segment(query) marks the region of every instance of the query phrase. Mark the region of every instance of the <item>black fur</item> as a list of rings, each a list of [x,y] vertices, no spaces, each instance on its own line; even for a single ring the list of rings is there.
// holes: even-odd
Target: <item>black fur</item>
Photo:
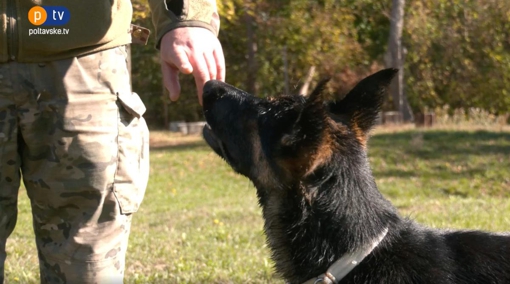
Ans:
[[[367,157],[365,144],[368,132],[373,125],[381,106],[386,90],[397,70],[387,69],[363,79],[342,101],[324,104],[320,94],[327,81],[321,82],[309,98],[298,96],[284,96],[274,99],[259,99],[227,84],[210,80],[204,88],[204,112],[208,125],[204,129],[204,138],[217,154],[224,158],[237,172],[250,178],[256,187],[265,223],[264,228],[277,271],[288,283],[301,283],[325,272],[330,265],[347,252],[352,252],[370,243],[387,227],[389,232],[382,242],[354,269],[339,283],[510,283],[510,237],[477,231],[443,231],[426,228],[400,216],[395,208],[379,192],[371,172]]]

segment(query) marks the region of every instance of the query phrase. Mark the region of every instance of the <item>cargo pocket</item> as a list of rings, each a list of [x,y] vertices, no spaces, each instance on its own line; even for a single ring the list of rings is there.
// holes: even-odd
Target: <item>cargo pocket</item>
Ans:
[[[129,214],[137,211],[143,199],[148,180],[149,170],[149,159],[148,128],[142,116],[146,109],[139,96],[135,93],[117,93],[117,100],[119,112],[118,123],[118,155],[117,168],[113,185],[113,191],[118,202],[122,214]]]

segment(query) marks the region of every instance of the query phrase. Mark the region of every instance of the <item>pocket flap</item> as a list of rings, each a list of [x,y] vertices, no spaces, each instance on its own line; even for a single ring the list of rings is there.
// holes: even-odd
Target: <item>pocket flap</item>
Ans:
[[[117,93],[118,98],[122,105],[129,113],[138,118],[139,118],[145,113],[146,109],[146,108],[143,102],[137,93],[133,92],[134,93]]]
[[[114,194],[118,201],[120,206],[121,214],[129,214],[137,212],[143,199],[143,195],[144,191],[140,192],[140,191],[134,184],[120,183],[115,183],[113,187]]]

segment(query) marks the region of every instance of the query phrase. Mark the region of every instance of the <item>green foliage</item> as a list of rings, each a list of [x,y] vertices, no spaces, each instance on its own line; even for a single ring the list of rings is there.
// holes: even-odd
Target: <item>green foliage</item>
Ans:
[[[357,34],[357,41],[361,43],[364,49],[372,59],[376,59],[386,52],[389,35],[389,15],[391,8],[391,1],[356,0],[352,0],[347,2],[349,10],[355,17],[354,28]]]
[[[139,94],[147,107],[147,111],[145,115],[146,119],[153,124],[163,122],[163,109],[161,105],[163,99],[160,63],[159,62],[159,54],[155,48],[156,42],[154,31],[150,15],[148,0],[136,0],[132,1],[133,9],[133,23],[151,29],[152,32],[149,38],[148,44],[144,46],[140,45],[131,45],[132,71],[132,84],[133,90]]]
[[[405,27],[405,43],[408,53],[406,59],[407,92],[415,110],[447,105],[453,109],[460,108],[479,107],[494,113],[510,112],[510,1],[473,0],[469,1],[421,0],[411,2],[408,6]]]
[[[261,96],[277,95],[285,92],[285,71],[288,75],[290,92],[296,93],[311,66],[316,66],[317,73],[314,78],[314,82],[323,77],[334,77],[329,91],[335,96],[342,96],[361,78],[383,67],[383,56],[386,51],[389,34],[389,15],[392,1],[360,0],[268,1],[241,0],[217,1],[221,19],[220,39],[226,59],[228,83],[247,89],[254,83],[256,95]],[[405,89],[412,107],[415,112],[447,106],[452,110],[457,109],[481,108],[494,113],[510,113],[510,1],[477,0],[461,1],[437,0],[407,0],[404,23],[405,71]],[[133,89],[140,93],[148,107],[148,119],[161,125],[164,117],[164,105],[168,103],[167,94],[163,92],[158,55],[154,47],[154,34],[148,46],[133,46]],[[168,115],[170,120],[185,120],[190,121],[202,119],[201,111],[196,99],[195,86],[191,76],[181,76],[183,94],[178,102],[169,104]],[[134,22],[152,28],[147,0],[134,0]],[[255,57],[254,64],[249,63],[249,47],[254,47]]]
[[[240,3],[235,7],[241,21],[225,21],[220,36],[228,63],[227,70],[227,82],[245,89],[250,68],[246,59],[248,42],[247,33],[247,25],[252,25],[255,34],[256,54],[256,69],[251,71],[256,73],[257,95],[268,96],[282,94],[285,89],[285,72],[288,72],[290,92],[295,93],[302,84],[308,69],[316,65],[318,73],[314,80],[327,76],[336,78],[330,87],[343,93],[359,79],[374,69],[374,58],[382,54],[371,56],[366,46],[372,46],[381,40],[380,33],[375,40],[366,35],[375,35],[374,29],[357,29],[364,24],[358,21],[363,15],[352,14],[356,7],[363,6],[363,3],[352,6],[352,1],[256,1],[247,3]],[[382,41],[386,41],[389,25],[387,23],[378,29],[385,30]],[[380,11],[374,21],[388,21]],[[247,23],[244,16],[248,12],[252,17],[252,21]]]

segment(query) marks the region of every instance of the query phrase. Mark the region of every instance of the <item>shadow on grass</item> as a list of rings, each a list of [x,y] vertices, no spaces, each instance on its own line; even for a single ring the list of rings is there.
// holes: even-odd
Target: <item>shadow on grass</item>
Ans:
[[[406,155],[419,159],[431,160],[438,159],[443,160],[445,157],[474,155],[481,156],[496,154],[510,155],[510,132],[499,132],[478,131],[474,132],[464,131],[427,131],[423,132],[415,131],[408,131],[396,133],[374,135],[369,142],[370,147],[377,148],[380,152],[387,148],[389,152],[396,147]]]
[[[432,166],[429,171],[419,171],[412,169],[406,170],[390,168],[392,169],[383,169],[373,168],[373,172],[376,177],[381,178],[389,178],[393,177],[404,178],[411,178],[419,176],[428,176],[432,178],[444,180],[457,180],[462,177],[465,178],[467,177],[482,176],[484,175],[487,169],[485,167],[481,166],[476,167],[463,170],[460,172],[454,173],[452,172],[448,174],[449,170],[436,166]]]
[[[202,140],[199,141],[181,142],[177,144],[171,144],[163,145],[151,146],[150,151],[153,152],[161,152],[159,151],[172,152],[189,151],[191,150],[196,151],[200,151],[209,152],[213,150]]]
[[[369,156],[372,161],[373,174],[377,178],[386,178],[390,180],[398,180],[406,182],[412,179],[425,188],[434,188],[450,195],[466,196],[485,193],[486,194],[506,196],[510,195],[510,132],[468,131],[449,131],[429,130],[425,131],[413,130],[411,131],[374,135],[369,142]]]
[[[510,132],[500,132],[478,131],[474,132],[464,131],[425,131],[421,132],[416,130],[403,132],[379,134],[372,136],[369,142],[370,151],[369,155],[378,155],[382,160],[396,153],[405,155],[412,158],[430,161],[437,160],[461,160],[467,156],[483,156],[503,154],[510,158]],[[191,141],[180,141],[176,143],[171,143],[156,145],[151,145],[151,152],[165,151],[174,152],[194,150],[207,152],[212,151],[203,139]],[[413,176],[413,171],[401,170],[394,169],[387,175],[409,176]],[[483,171],[483,169],[476,169],[470,169],[470,174],[475,174]]]

